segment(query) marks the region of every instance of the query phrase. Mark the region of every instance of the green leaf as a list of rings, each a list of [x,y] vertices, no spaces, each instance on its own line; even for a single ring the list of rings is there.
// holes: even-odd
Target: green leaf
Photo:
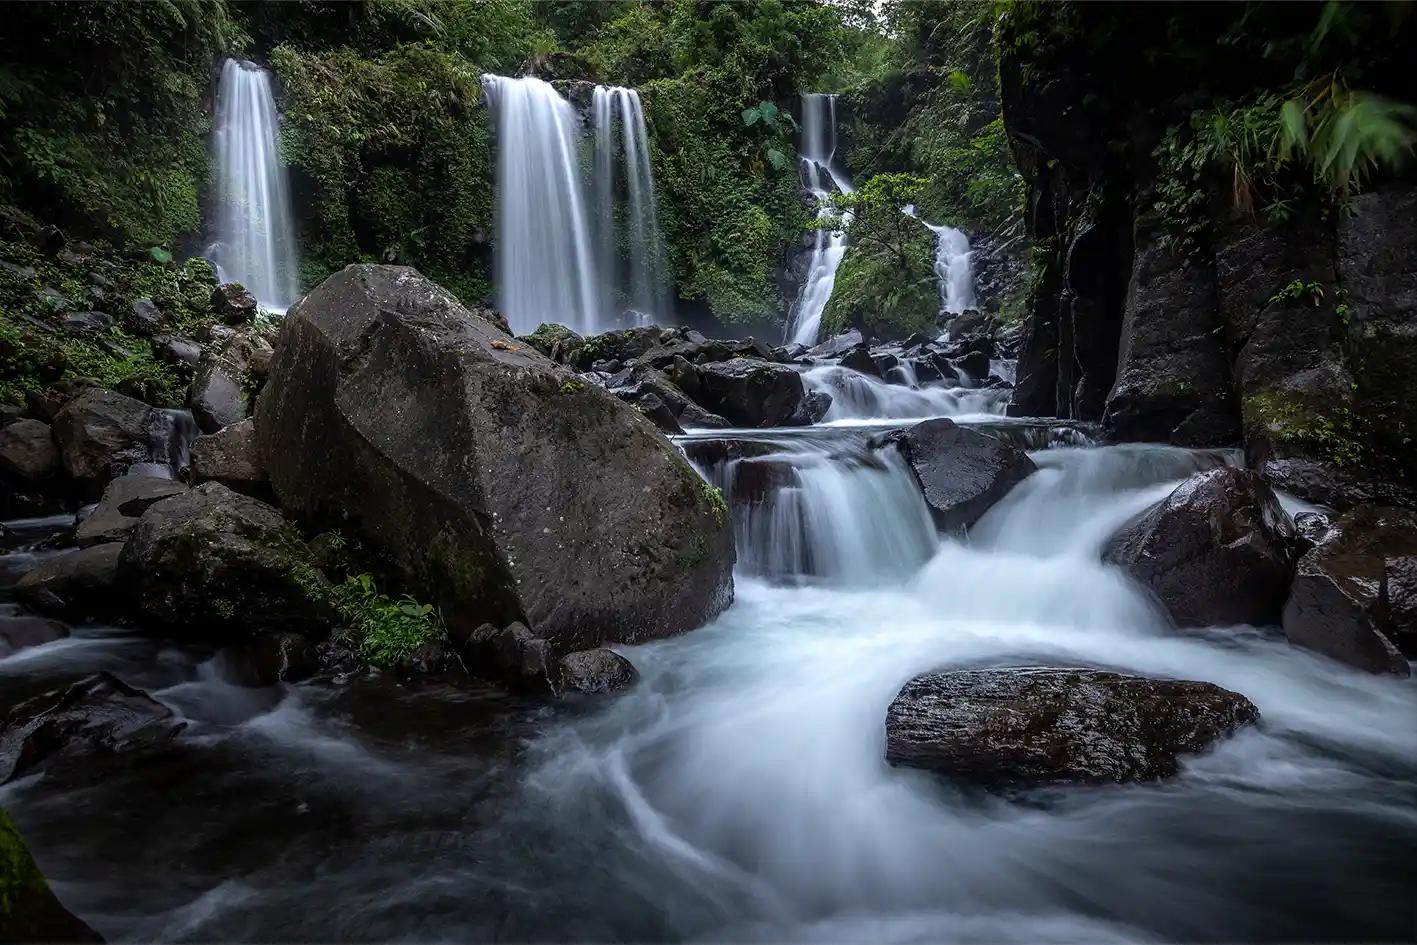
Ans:
[[[775,169],[780,170],[784,169],[788,163],[786,156],[780,151],[776,149],[770,148],[766,150],[766,155],[769,162]]]
[[[149,256],[156,262],[163,264],[167,264],[173,262],[173,256],[171,252],[162,247],[154,246],[149,249]]]
[[[741,114],[742,119],[745,126],[751,126],[755,124],[761,116],[757,107],[753,107],[744,109]]]

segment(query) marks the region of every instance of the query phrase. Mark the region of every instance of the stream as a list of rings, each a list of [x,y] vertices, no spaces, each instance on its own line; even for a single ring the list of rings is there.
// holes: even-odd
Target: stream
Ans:
[[[985,416],[993,404],[955,396],[960,417],[1029,444],[1040,469],[985,515],[965,541],[937,536],[904,464],[862,446],[883,420],[847,419],[805,430],[700,431],[679,440],[693,462],[732,499],[739,549],[736,603],[709,626],[676,638],[624,649],[643,679],[623,696],[548,704],[473,685],[323,678],[291,687],[245,688],[225,682],[220,655],[98,626],[0,660],[0,709],[98,669],[108,669],[182,713],[190,727],[166,747],[48,770],[0,788],[1,795],[64,903],[111,940],[861,941],[914,942],[1411,940],[1417,908],[1417,684],[1357,673],[1288,645],[1274,628],[1222,628],[1179,634],[1140,589],[1100,558],[1109,535],[1195,470],[1226,461],[1222,454],[1143,445],[1091,447],[1081,431]],[[1214,682],[1250,697],[1263,719],[1159,784],[1041,790],[1007,799],[885,764],[883,716],[898,688],[916,673],[947,666],[1044,665],[1101,667]],[[4,584],[25,560],[8,557]]]

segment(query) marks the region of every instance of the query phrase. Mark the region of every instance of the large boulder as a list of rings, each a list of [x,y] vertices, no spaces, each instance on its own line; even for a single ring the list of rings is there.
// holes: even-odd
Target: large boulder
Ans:
[[[109,543],[65,552],[43,562],[23,576],[13,589],[17,599],[33,610],[74,619],[81,619],[112,614],[118,609],[116,597],[117,566],[122,547],[122,543]]]
[[[317,634],[327,627],[329,616],[321,602],[323,579],[314,565],[313,556],[292,525],[275,508],[212,481],[150,506],[132,531],[118,563],[120,585],[141,615],[179,637],[200,640],[243,638],[262,630]]]
[[[40,482],[51,477],[59,468],[59,453],[48,424],[33,419],[21,419],[0,429],[0,470],[27,482]]]
[[[1152,591],[1181,627],[1242,624],[1277,625],[1287,591],[1293,557],[1297,548],[1294,527],[1271,489],[1257,473],[1234,467],[1222,467],[1191,476],[1162,501],[1114,536],[1106,553],[1107,560],[1117,564]]]
[[[738,425],[748,427],[766,427],[786,425],[799,416],[805,393],[800,373],[788,366],[744,357],[736,357],[729,360],[700,366],[698,370],[702,406]]]
[[[222,428],[215,433],[199,436],[193,443],[188,476],[194,484],[210,481],[216,481],[236,491],[257,495],[268,489],[268,478],[258,451],[253,418],[248,418]]]
[[[166,441],[170,434],[169,424],[160,412],[139,400],[99,388],[89,388],[68,402],[54,417],[53,432],[60,449],[63,470],[72,479],[100,485],[123,472],[134,463],[146,462],[165,452]]]
[[[925,421],[905,430],[893,431],[874,441],[877,445],[894,444],[905,458],[921,487],[925,500],[938,527],[951,532],[963,531],[972,525],[1015,485],[1036,470],[1036,466],[1022,449],[994,437],[961,427],[949,419],[939,418]]]
[[[4,810],[0,808],[0,942],[102,942],[100,936],[66,909],[55,896],[29,852],[22,837]]]
[[[1204,682],[1158,679],[1087,669],[1011,668],[928,673],[910,680],[890,704],[886,722],[886,759],[893,765],[921,768],[992,788],[1143,781],[1175,775],[1181,755],[1203,751],[1238,727],[1258,721],[1258,710],[1241,695]]]
[[[130,472],[114,479],[107,485],[98,504],[75,530],[74,541],[80,547],[124,541],[148,507],[163,499],[187,491],[187,485],[173,479]]]
[[[69,758],[96,753],[110,754],[145,745],[167,742],[186,726],[173,711],[105,670],[81,680],[59,692],[40,696],[14,707],[0,727],[0,784],[23,775],[56,758]]]
[[[1417,656],[1417,532],[1417,514],[1409,510],[1362,505],[1338,520],[1319,538],[1317,544],[1300,559],[1283,615],[1283,625],[1289,641],[1368,672],[1409,675],[1408,656]]]
[[[211,434],[246,417],[249,407],[247,392],[259,386],[268,374],[273,351],[272,345],[257,327],[248,327],[232,332],[225,332],[203,351],[189,393],[189,404],[201,433]]]
[[[408,267],[348,266],[295,305],[283,325],[271,378],[258,400],[256,435],[272,486],[284,507],[314,524],[337,526],[379,550],[409,588],[440,607],[454,642],[461,644],[484,622],[503,628],[519,621],[564,653],[609,641],[634,642],[693,629],[719,612],[732,598],[733,539],[723,499],[700,479],[679,451],[639,412],[468,312],[441,288]]]

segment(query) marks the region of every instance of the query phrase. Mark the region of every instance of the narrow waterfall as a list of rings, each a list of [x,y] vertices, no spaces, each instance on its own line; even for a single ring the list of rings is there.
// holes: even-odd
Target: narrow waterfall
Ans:
[[[819,220],[835,219],[827,202],[834,191],[851,193],[853,189],[845,172],[833,166],[836,155],[836,95],[815,93],[802,95],[802,130],[799,163],[803,183],[819,206]],[[846,250],[846,235],[840,230],[823,228],[816,231],[806,279],[801,293],[792,310],[788,325],[787,340],[812,346],[818,339],[821,317],[831,295],[837,271]]]
[[[594,136],[594,178],[597,224],[597,260],[606,295],[604,312],[628,312],[637,324],[666,324],[672,321],[664,246],[659,225],[646,128],[638,91],[620,86],[596,86],[592,98],[592,121]],[[617,199],[624,210],[617,214]]]
[[[240,281],[266,310],[284,311],[298,296],[296,243],[286,170],[279,157],[277,146],[278,121],[269,73],[251,63],[226,59],[219,80],[214,146],[218,176],[216,241],[208,251],[223,280]]]
[[[975,306],[973,279],[972,254],[968,238],[963,231],[947,226],[924,223],[935,234],[936,244],[934,266],[940,289],[943,313],[958,314]]]
[[[597,274],[582,181],[577,117],[574,108],[546,82],[532,77],[510,78],[488,74],[482,80],[495,116],[497,145],[496,204],[496,287],[498,304],[516,334],[528,333],[544,322],[561,323],[584,335],[614,327],[603,322],[601,307],[603,298]]]

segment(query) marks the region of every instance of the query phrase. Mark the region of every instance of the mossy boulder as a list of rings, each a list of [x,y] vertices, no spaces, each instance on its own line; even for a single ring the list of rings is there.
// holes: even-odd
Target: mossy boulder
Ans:
[[[933,268],[934,236],[923,224],[906,217],[901,225],[910,235],[900,247],[887,248],[871,243],[859,243],[848,248],[837,271],[831,298],[823,312],[820,337],[829,337],[854,327],[867,336],[886,340],[904,339],[917,331],[932,336],[937,333],[941,304],[937,278]]]
[[[7,813],[0,808],[0,942],[97,942],[103,940],[98,934],[66,909],[55,896]]]
[[[315,289],[290,311],[278,339],[272,373],[257,405],[255,434],[273,488],[283,507],[315,527],[337,527],[376,550],[405,586],[440,608],[454,644],[463,644],[484,622],[503,628],[519,621],[564,653],[609,641],[633,642],[690,630],[717,614],[732,597],[733,534],[683,455],[640,413],[464,308],[440,287],[408,267],[350,266]]]

